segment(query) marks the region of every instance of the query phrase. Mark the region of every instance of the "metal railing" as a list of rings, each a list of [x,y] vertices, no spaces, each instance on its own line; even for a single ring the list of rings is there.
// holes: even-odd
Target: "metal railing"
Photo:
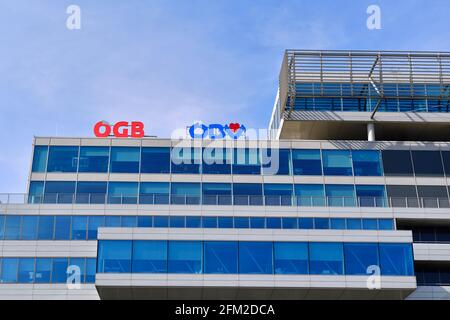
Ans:
[[[381,208],[385,207],[406,208],[450,208],[450,198],[428,197],[351,197],[326,197],[278,195],[276,196],[268,195],[264,196],[260,195],[178,195],[159,194],[133,195],[83,194],[59,193],[57,194],[0,194],[0,204],[90,204],[88,205],[99,204],[126,205],[128,204],[151,205],[223,205],[246,206],[288,206],[311,207],[372,207]]]

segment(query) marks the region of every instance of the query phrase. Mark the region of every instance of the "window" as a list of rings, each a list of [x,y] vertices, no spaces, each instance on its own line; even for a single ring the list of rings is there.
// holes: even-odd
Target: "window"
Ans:
[[[46,170],[47,160],[48,150],[48,146],[35,146],[34,151],[33,157],[32,172],[45,172]]]
[[[18,258],[3,258],[2,261],[2,265],[0,281],[2,283],[13,283],[17,282],[18,272]]]
[[[205,205],[231,205],[231,183],[202,183],[202,203]]]
[[[285,229],[297,229],[298,227],[298,223],[297,218],[282,218],[282,228]]]
[[[377,219],[362,219],[362,224],[363,230],[378,230],[378,223]]]
[[[233,158],[233,167],[232,165],[233,174],[240,175],[261,175],[261,168],[259,150],[257,149],[246,149],[238,148],[234,149]]]
[[[350,230],[362,230],[362,220],[359,218],[350,218],[352,219],[347,219],[347,229]]]
[[[44,188],[44,182],[40,181],[31,181],[30,184],[29,189],[28,202],[31,203],[38,204],[43,202]]]
[[[264,184],[265,205],[270,206],[291,206],[292,202],[293,186],[290,184]]]
[[[19,258],[18,277],[18,282],[21,283],[34,283],[35,279],[35,258],[21,258],[20,260]]]
[[[229,229],[229,228],[233,228],[233,218],[231,217],[218,217],[218,228]]]
[[[325,199],[324,186],[321,184],[304,184],[300,185],[296,185],[294,186],[297,204],[299,206],[309,206],[313,207],[318,206],[325,206]]]
[[[450,176],[450,151],[442,151],[441,153],[446,176]]]
[[[119,216],[106,216],[105,219],[105,227],[120,227],[121,225],[121,217]]]
[[[110,172],[115,173],[139,173],[140,148],[136,147],[112,147],[111,150],[110,168]]]
[[[50,283],[50,279],[52,267],[52,260],[49,258],[36,258],[36,267],[35,282],[38,283]]]
[[[137,225],[137,217],[135,216],[122,216],[121,219],[121,227],[124,228],[135,228]]]
[[[356,185],[356,193],[358,200],[359,206],[364,207],[386,207],[387,205],[385,186],[379,185]]]
[[[352,156],[354,172],[354,176],[382,176],[383,174],[381,166],[381,155],[379,151],[370,151],[354,150],[352,152]]]
[[[201,218],[202,217],[197,216],[194,216],[190,217],[186,217],[186,228],[201,228],[202,223]]]
[[[38,240],[53,240],[54,224],[54,216],[41,216],[43,215],[39,216],[38,235]]]
[[[118,240],[110,241],[108,240],[98,241],[98,256],[97,269],[99,273],[131,273],[131,263],[132,245],[132,241],[124,240]]]
[[[24,240],[37,240],[38,234],[37,235],[38,229],[38,216],[23,216],[22,218],[22,222],[21,239]],[[0,239],[2,239],[1,236]]]
[[[71,238],[71,216],[66,216],[58,215],[56,216],[55,217],[55,235],[54,239],[57,240],[70,240]]]
[[[282,227],[282,223],[281,218],[277,217],[269,217],[265,219],[267,220],[266,221],[267,229],[281,229]]]
[[[47,181],[45,184],[45,190],[44,203],[64,203],[69,204],[73,203],[75,191],[75,182],[57,181]]]
[[[137,226],[141,228],[149,228],[153,227],[153,217],[149,216],[138,216],[137,221]]]
[[[96,265],[97,262],[95,258],[87,258],[86,261],[86,282],[89,283],[95,283]]]
[[[185,217],[183,216],[173,216],[169,217],[169,224],[170,228],[184,228],[185,226]]]
[[[7,240],[19,240],[20,238],[21,220],[21,216],[11,215],[7,215],[6,217],[5,230],[5,235],[4,239]]]
[[[81,283],[85,283],[86,281],[86,258],[69,258],[69,266],[73,266],[79,268],[80,274],[80,281]],[[74,273],[73,269],[72,272],[69,274],[73,275]]]
[[[108,172],[109,157],[110,147],[105,147],[84,146],[80,148],[79,172],[88,173],[104,173]]]
[[[132,273],[163,273],[167,272],[167,241],[133,241],[133,250]]]
[[[171,183],[171,204],[182,204],[195,205],[200,204],[200,183]]]
[[[334,207],[352,207],[356,206],[354,185],[326,185],[325,187],[327,199],[328,201],[328,205]]]
[[[331,218],[330,221],[330,228],[334,230],[346,230],[346,220],[342,218]]]
[[[342,275],[344,270],[343,247],[342,243],[309,243],[310,269],[310,274],[317,275]]]
[[[79,203],[102,204],[104,204],[106,200],[107,186],[107,182],[77,182],[77,189],[76,202]]]
[[[217,219],[218,221],[217,217],[202,217],[202,227],[205,228],[217,228]]]
[[[414,276],[413,257],[412,248],[411,244],[384,244],[379,244],[381,270],[381,274],[387,276]]]
[[[250,228],[255,229],[265,229],[265,224],[266,226],[265,219],[266,218],[259,217],[250,217]]]
[[[67,277],[68,258],[53,258],[52,261],[52,283],[66,283]]]
[[[194,274],[198,274],[202,272],[202,242],[198,241],[169,241],[168,272],[171,273]]]
[[[417,186],[418,195],[422,206],[426,208],[448,208],[450,207],[448,194],[446,186]]]
[[[169,204],[169,196],[170,184],[167,182],[142,182],[140,185],[140,189],[139,204]]]
[[[274,243],[274,250],[275,272],[277,274],[309,274],[308,265],[308,243],[291,243],[287,242],[285,243]]]
[[[148,173],[157,174],[170,173],[170,148],[160,147],[143,147],[141,154],[141,173]]]
[[[203,157],[202,174],[231,174],[232,153],[232,149],[218,148],[208,147],[203,150]]]
[[[322,176],[322,168],[321,155],[320,150],[292,150],[292,155],[293,171],[294,175],[317,176]]]
[[[109,182],[108,189],[108,203],[113,204],[137,204],[138,187],[138,183],[132,182]]]
[[[309,230],[314,229],[314,219],[312,218],[299,218],[298,221],[298,225],[299,229],[305,230]]]
[[[399,186],[387,185],[386,187],[389,200],[392,207],[418,207],[419,205],[417,195],[417,191],[415,186]]]
[[[239,273],[244,274],[273,274],[274,270],[273,265],[273,242],[239,242]]]
[[[350,176],[353,174],[352,169],[352,164],[350,151],[346,150],[323,150],[322,154],[323,158],[323,169],[324,175],[335,176]]]
[[[379,230],[394,230],[394,221],[391,219],[379,219],[378,222],[378,226]]]
[[[77,172],[78,157],[79,147],[73,146],[50,146],[49,151],[47,170],[49,172]]]
[[[237,229],[248,229],[250,225],[249,224],[249,217],[234,217],[234,227]]]
[[[204,241],[204,274],[238,274],[238,242],[218,242]]]
[[[234,205],[263,205],[262,184],[252,184],[238,183],[234,183],[233,185]]]
[[[444,176],[443,164],[442,162],[441,153],[438,151],[412,151],[411,153],[413,158],[414,170],[416,176],[431,176],[440,177]]]
[[[404,150],[383,150],[382,153],[383,164],[384,172],[386,176],[413,176],[413,170],[410,151]]]
[[[165,216],[155,216],[154,219],[154,227],[157,228],[165,228],[169,227],[169,217]]]
[[[88,240],[97,240],[98,229],[104,226],[105,222],[105,220],[104,216],[89,216],[88,219],[88,232],[87,237],[88,235]]]
[[[345,270],[347,275],[366,275],[370,274],[372,273],[367,271],[370,266],[379,266],[378,253],[378,244],[358,243],[344,243],[345,265]]]
[[[314,218],[314,228],[320,230],[325,230],[330,229],[330,219],[326,218]]]
[[[200,174],[201,163],[202,149],[198,148],[182,147],[174,147],[171,152],[171,172],[174,174]]]
[[[71,236],[72,240],[86,240],[87,238],[87,216],[73,216],[72,221],[72,234]]]
[[[291,153],[289,149],[281,149],[273,148],[271,149],[265,149],[261,150],[262,156],[261,154],[262,164],[262,173],[265,175],[292,175],[291,162]]]

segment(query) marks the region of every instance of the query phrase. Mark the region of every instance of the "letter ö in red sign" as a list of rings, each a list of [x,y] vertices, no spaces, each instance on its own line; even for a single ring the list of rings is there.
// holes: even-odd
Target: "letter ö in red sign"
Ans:
[[[128,138],[126,137],[140,138],[144,137],[144,125],[142,122],[132,121],[130,126],[128,122],[124,121],[117,122],[114,126],[110,126],[110,125],[100,120],[94,127],[94,133],[96,137],[103,138],[110,136],[112,130],[114,136],[118,138]],[[131,134],[129,128],[129,127],[131,127]]]

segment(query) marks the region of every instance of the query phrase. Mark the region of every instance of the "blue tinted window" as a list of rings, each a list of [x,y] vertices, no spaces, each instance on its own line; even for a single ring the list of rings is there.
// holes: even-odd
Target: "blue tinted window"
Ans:
[[[104,216],[89,216],[88,221],[88,240],[96,240],[97,238],[98,230],[99,228],[104,226],[105,222],[105,220]]]
[[[353,174],[352,169],[352,164],[350,151],[346,150],[323,150],[322,154],[323,158],[323,169],[324,175],[335,176],[350,176]]]
[[[234,183],[233,185],[234,205],[263,205],[262,188],[262,184],[252,184],[238,183]]]
[[[45,192],[44,203],[73,203],[76,185],[74,181],[47,181],[45,184]]]
[[[346,228],[346,220],[342,218],[332,218],[331,220],[330,218],[330,223],[331,229],[338,230],[345,230]]]
[[[49,172],[77,172],[77,168],[79,147],[71,146],[50,146],[49,151],[47,170]]]
[[[377,219],[362,219],[363,226],[363,230],[377,230],[378,228],[378,223]]]
[[[291,243],[287,242],[285,243],[275,243],[274,246],[275,274],[308,274],[308,243]]]
[[[70,240],[71,238],[71,216],[65,216],[59,215],[55,217],[55,235],[54,239],[57,240]]]
[[[261,156],[262,160],[262,173],[265,175],[292,175],[291,162],[291,153],[289,149],[280,149],[274,148],[272,149],[265,149],[261,150],[262,154]]]
[[[323,230],[330,229],[330,220],[327,218],[315,218],[314,221],[315,229]]]
[[[231,205],[231,183],[202,183],[202,200],[203,204],[210,205]]]
[[[95,283],[96,265],[97,262],[95,258],[87,258],[86,261],[86,282],[89,283]]]
[[[1,277],[0,279],[2,283],[13,283],[17,282],[18,272],[18,259],[16,258],[3,258],[2,261],[2,270]]]
[[[218,217],[218,228],[225,228],[223,229],[229,228],[233,228],[233,218],[231,217]]]
[[[314,219],[312,218],[300,218],[298,219],[299,229],[308,230],[314,229]]]
[[[121,225],[121,217],[119,216],[106,216],[105,219],[105,227],[120,227]]]
[[[259,150],[257,149],[243,149],[239,148],[234,150],[233,159],[233,165],[232,169],[233,174],[253,175],[257,175],[261,174],[261,168]]]
[[[76,202],[79,203],[104,204],[106,200],[107,186],[107,182],[77,182],[77,189]]]
[[[177,174],[199,174],[201,166],[201,158],[202,149],[196,148],[192,148],[174,147],[171,152],[172,156],[171,157],[171,172]]]
[[[121,221],[121,227],[126,228],[133,228],[137,226],[137,217],[135,216],[122,216]]]
[[[288,206],[292,205],[293,188],[292,184],[264,184],[265,205],[269,205],[282,206]]]
[[[49,258],[37,258],[36,261],[36,267],[35,282],[38,283],[50,283],[50,279],[52,266],[52,260]]]
[[[157,228],[165,228],[169,227],[169,217],[167,216],[155,216],[154,219],[154,227]]]
[[[136,147],[112,147],[111,150],[110,168],[110,172],[117,173],[139,173],[140,148]]]
[[[356,185],[356,194],[358,198],[359,204],[362,207],[386,207],[387,205],[385,186],[381,185]]]
[[[4,238],[4,233],[5,221],[5,217],[4,215],[0,215],[0,240],[3,240]]]
[[[143,147],[141,155],[141,173],[153,173],[155,174],[170,173],[170,148],[158,147]]]
[[[292,150],[292,155],[293,171],[294,175],[313,175],[322,176],[322,170],[321,155],[320,150]]]
[[[239,242],[239,272],[242,274],[273,274],[274,270],[273,265],[273,242]]]
[[[281,223],[281,218],[275,217],[269,217],[265,219],[267,220],[266,221],[267,229],[281,229],[282,221]]]
[[[110,182],[108,186],[108,203],[115,204],[137,204],[138,187],[138,183],[132,182]]]
[[[80,281],[81,283],[85,283],[86,281],[86,258],[69,258],[69,266],[76,267],[78,267],[80,271]],[[68,268],[68,271],[72,271],[68,274],[73,275],[76,270],[69,270]]]
[[[209,274],[238,274],[238,242],[213,242],[205,241],[204,244],[204,273]]]
[[[171,273],[198,274],[202,272],[202,242],[196,241],[169,241],[169,247],[168,272]]]
[[[44,182],[40,181],[31,181],[30,184],[29,189],[28,202],[31,203],[41,203],[43,202],[44,188]]]
[[[326,185],[325,187],[328,204],[330,206],[342,207],[347,206],[356,206],[355,194],[354,185]]]
[[[54,224],[54,216],[39,216],[38,236],[38,240],[53,240]]]
[[[380,219],[379,218],[378,223],[379,230],[394,230],[394,223],[392,219]]]
[[[186,217],[186,228],[201,228],[201,217],[197,216],[192,216],[194,217]]]
[[[344,243],[345,265],[345,270],[347,275],[364,275],[371,274],[368,269],[371,266],[379,266],[378,255],[378,245],[374,244],[360,243],[362,244],[354,243]]]
[[[282,228],[285,229],[296,229],[298,228],[297,223],[298,218],[282,218]]]
[[[200,183],[171,183],[171,204],[189,204],[191,205],[200,204]]]
[[[300,185],[296,185],[294,186],[297,204],[299,206],[312,206],[310,207],[319,206],[325,206],[325,197],[324,186],[321,184],[302,184]]]
[[[171,216],[169,220],[170,222],[170,228],[184,228],[185,226],[185,217],[183,216]]]
[[[362,230],[362,223],[361,219],[355,218],[351,218],[353,219],[347,219],[347,229],[350,230]]]
[[[344,270],[343,247],[342,243],[310,243],[309,247],[310,261],[310,273],[316,275],[342,275]]]
[[[112,241],[104,240],[98,242],[98,256],[97,269],[99,273],[131,273],[132,241],[125,240],[118,240]]]
[[[52,261],[52,283],[66,283],[67,277],[68,258],[53,258]]]
[[[249,217],[235,217],[234,220],[234,228],[241,229],[248,229],[249,227]]]
[[[205,228],[217,228],[217,217],[202,217],[202,227]]]
[[[139,204],[169,204],[169,196],[170,184],[167,182],[144,182],[140,184],[140,191]]]
[[[232,149],[218,148],[214,148],[205,148],[203,152],[203,161],[202,170],[203,174],[231,174],[232,153]]]
[[[72,234],[71,236],[72,240],[86,240],[87,236],[87,216],[73,216],[72,221]]]
[[[167,241],[133,241],[133,250],[132,273],[163,273],[167,272]]]
[[[5,230],[5,240],[19,240],[20,238],[21,221],[21,217],[19,216],[11,215],[7,215],[6,217]]]
[[[80,148],[79,172],[98,173],[104,173],[108,172],[109,157],[110,147],[103,147],[85,146]]]
[[[18,280],[19,283],[33,283],[35,280],[35,258],[22,258],[20,259],[19,259]]]
[[[264,229],[265,227],[265,218],[259,217],[250,217],[250,228],[255,229]]]
[[[391,276],[413,276],[414,274],[412,246],[412,244],[390,244],[380,243],[379,246],[380,253],[381,273],[382,275]]]
[[[21,239],[24,240],[36,240],[37,238],[38,226],[38,216],[23,216],[22,221],[22,226],[21,235],[22,233]]]
[[[48,150],[48,146],[35,146],[34,151],[33,157],[32,172],[45,172],[46,170],[47,160]]]
[[[145,228],[149,228],[153,227],[153,217],[149,216],[138,216],[137,225],[139,227]]]
[[[352,151],[352,156],[354,172],[354,176],[382,176],[381,156],[379,151],[357,151]]]

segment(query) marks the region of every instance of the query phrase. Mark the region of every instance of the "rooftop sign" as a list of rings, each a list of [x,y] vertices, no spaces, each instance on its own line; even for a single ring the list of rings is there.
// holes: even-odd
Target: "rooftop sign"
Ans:
[[[96,137],[101,138],[106,138],[112,135],[118,138],[140,138],[144,137],[144,125],[142,122],[134,121],[130,123],[125,121],[121,121],[116,123],[117,124],[111,125],[105,121],[101,121],[96,123],[94,127],[94,133]]]

